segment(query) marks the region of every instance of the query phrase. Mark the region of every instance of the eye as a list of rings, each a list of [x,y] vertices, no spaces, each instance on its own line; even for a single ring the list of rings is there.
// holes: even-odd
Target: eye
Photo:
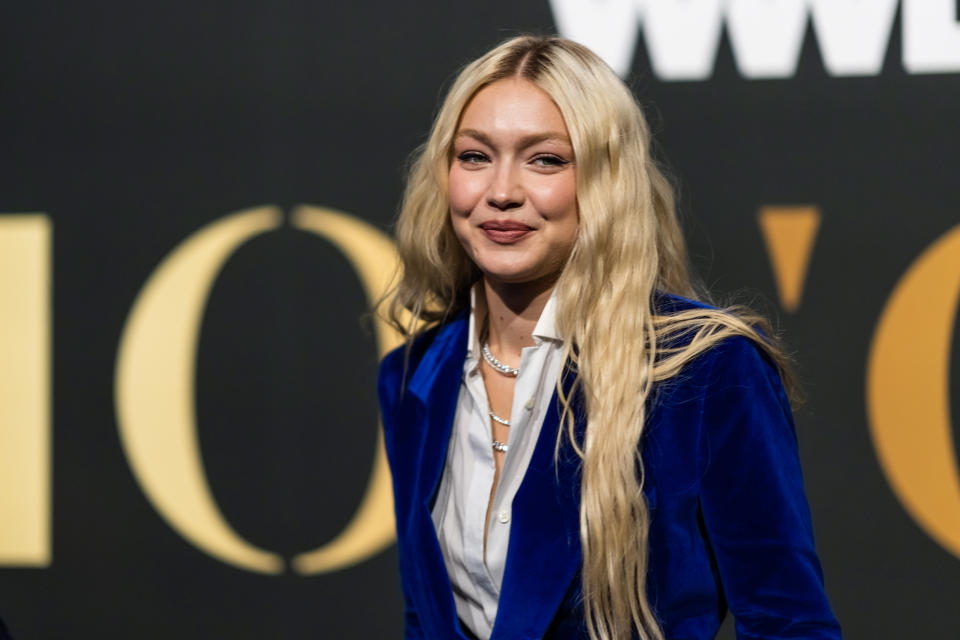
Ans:
[[[458,161],[470,165],[480,164],[487,161],[487,157],[482,153],[475,151],[466,151],[461,153],[457,157]]]
[[[569,161],[564,159],[561,157],[551,154],[539,154],[530,161],[537,166],[547,168],[557,168],[569,164]]]

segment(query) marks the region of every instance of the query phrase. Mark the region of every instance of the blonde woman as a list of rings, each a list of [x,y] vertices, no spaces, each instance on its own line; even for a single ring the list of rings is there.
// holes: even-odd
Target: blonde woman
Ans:
[[[803,490],[790,409],[781,381],[783,358],[750,316],[694,302],[670,187],[650,156],[648,127],[630,91],[596,55],[580,45],[558,38],[518,37],[502,44],[464,68],[454,83],[411,170],[396,231],[403,269],[389,313],[409,342],[383,359],[379,391],[395,494],[398,542],[408,638],[713,639],[728,609],[734,614],[739,638],[840,638],[839,628],[826,599]]]

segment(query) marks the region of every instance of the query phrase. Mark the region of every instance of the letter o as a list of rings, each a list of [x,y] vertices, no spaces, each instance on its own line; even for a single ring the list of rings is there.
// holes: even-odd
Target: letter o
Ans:
[[[938,543],[960,558],[960,474],[955,454],[950,418],[949,370],[952,338],[960,295],[960,228],[959,224],[927,248],[911,265],[893,290],[880,317],[871,346],[867,371],[867,406],[872,438],[881,467],[897,498],[918,525]]]
[[[134,303],[121,336],[115,373],[115,402],[121,443],[134,475],[145,495],[164,520],[191,544],[223,562],[251,571],[275,574],[283,571],[284,561],[280,555],[254,546],[231,528],[217,506],[206,479],[196,432],[195,401],[195,363],[200,324],[209,292],[227,258],[246,240],[282,225],[283,215],[277,207],[265,207],[234,213],[195,232],[171,252],[152,273]],[[392,493],[381,432],[378,442],[372,474],[364,499],[353,518],[341,534],[319,549],[296,556],[292,564],[300,573],[315,573],[342,568],[358,562],[389,545],[394,539]],[[296,225],[327,238],[344,252],[356,268],[369,300],[375,300],[384,292],[396,265],[396,254],[390,239],[370,225],[344,214],[301,206],[294,215]],[[378,323],[378,347],[381,355],[400,342],[399,336]]]
[[[373,466],[365,495],[351,520],[337,537],[318,549],[297,555],[291,562],[295,571],[306,574],[320,573],[350,566],[381,550],[395,540],[395,526],[392,487],[381,426],[379,430]],[[393,242],[379,230],[351,216],[332,210],[309,206],[299,206],[292,212],[291,221],[294,226],[317,234],[337,246],[353,265],[366,293],[371,306],[387,291],[398,264],[398,259]],[[375,321],[378,347],[381,357],[402,342],[401,337],[383,320],[376,316]]]

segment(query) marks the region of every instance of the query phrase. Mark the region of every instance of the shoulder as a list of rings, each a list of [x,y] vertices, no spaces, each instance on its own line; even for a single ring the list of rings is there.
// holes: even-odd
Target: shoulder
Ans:
[[[752,338],[741,335],[733,335],[722,339],[697,357],[691,365],[691,392],[698,397],[699,417],[701,435],[714,443],[731,439],[738,441],[744,445],[773,438],[795,443],[792,408],[781,378],[777,365],[760,342],[761,336]]]
[[[761,344],[762,336],[752,338],[741,335],[736,335],[725,338],[709,349],[704,355],[707,361],[705,370],[707,383],[718,392],[733,393],[741,393],[752,392],[769,394],[779,397],[786,403],[786,399],[777,365]]]
[[[667,317],[688,312],[702,312],[702,320],[697,319],[699,314],[694,314],[691,324],[680,332],[667,332],[667,339],[663,346],[669,349],[684,348],[690,344],[695,333],[704,326],[714,324],[723,326],[725,317],[732,319],[737,318],[735,310],[724,309],[704,302],[670,293],[658,291],[654,293],[653,308],[655,314]],[[742,366],[751,364],[756,365],[763,364],[777,369],[764,343],[767,339],[766,333],[759,326],[753,326],[752,335],[737,333],[727,336],[713,345],[697,358],[698,364],[718,364],[722,367],[738,363]],[[741,320],[737,324],[748,326]]]
[[[661,315],[670,315],[684,311],[695,310],[720,311],[720,309],[707,303],[675,294],[657,290],[653,293],[653,309],[656,314]]]
[[[389,405],[389,401],[398,397],[400,389],[404,387],[419,364],[428,348],[434,341],[442,325],[438,325],[416,336],[409,342],[405,342],[387,353],[381,361],[379,368],[378,385],[382,404]]]
[[[652,397],[651,431],[658,431],[656,438],[662,447],[673,441],[692,454],[692,467],[704,474],[734,460],[744,464],[753,456],[762,456],[785,463],[795,458],[796,436],[791,406],[780,375],[780,371],[762,332],[727,335],[703,348],[691,345],[696,329],[674,337],[664,358],[668,359],[689,350],[689,357],[673,376],[656,383]],[[675,297],[666,301],[677,311],[700,309],[724,312],[708,305]],[[735,468],[730,466],[731,474],[735,477]]]
[[[436,325],[414,337],[411,341],[405,342],[387,353],[381,361],[379,369],[381,379],[385,376],[394,376],[398,378],[404,375],[404,370],[409,371],[415,370],[429,348],[436,340],[437,336],[447,324]]]
[[[768,338],[761,328],[747,324],[730,311],[700,301],[658,291],[654,297],[654,313],[664,316],[683,314],[685,318],[673,326],[668,323],[658,332],[658,350],[665,361],[679,356],[685,363],[676,375],[666,380],[668,386],[686,386],[702,397],[728,393],[743,393],[754,389],[774,396],[786,402],[778,366],[771,353],[778,347],[767,342]],[[703,348],[697,348],[695,336],[705,329],[720,328],[727,335]],[[723,330],[728,318],[735,321],[728,325],[732,330]]]
[[[731,335],[721,339],[686,361],[674,375],[656,383],[654,397],[658,404],[665,402],[672,404],[694,402],[703,408],[721,398],[739,398],[742,407],[749,407],[753,397],[762,396],[769,397],[785,407],[789,405],[777,365],[770,355],[760,343],[761,337],[754,338],[741,335]],[[690,345],[675,345],[682,350]]]
[[[378,382],[381,404],[388,408],[399,396],[401,390],[405,389],[426,360],[436,359],[436,352],[449,349],[459,333],[463,332],[467,321],[466,314],[461,312],[449,321],[438,324],[426,330],[387,353],[380,362]]]

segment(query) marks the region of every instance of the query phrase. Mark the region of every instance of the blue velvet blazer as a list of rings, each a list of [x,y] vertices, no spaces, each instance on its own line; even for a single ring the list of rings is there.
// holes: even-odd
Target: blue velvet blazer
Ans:
[[[706,640],[714,638],[728,608],[736,618],[737,637],[743,640],[791,638],[840,638],[840,630],[824,592],[821,569],[814,548],[810,516],[804,493],[790,408],[774,366],[745,338],[730,338],[694,360],[680,375],[658,386],[649,399],[647,428],[641,445],[646,472],[644,490],[651,512],[648,595],[668,640]],[[387,453],[393,478],[401,582],[406,602],[405,639],[439,640],[468,638],[458,620],[451,587],[430,513],[445,462],[467,348],[468,320],[465,312],[452,321],[429,331],[414,342],[406,364],[403,347],[387,355],[380,366],[379,389]],[[546,416],[530,465],[513,502],[513,520],[493,640],[554,639],[586,638],[580,588],[579,461],[566,438],[555,458],[559,416],[555,398]],[[661,294],[656,303],[661,313],[700,304]]]

